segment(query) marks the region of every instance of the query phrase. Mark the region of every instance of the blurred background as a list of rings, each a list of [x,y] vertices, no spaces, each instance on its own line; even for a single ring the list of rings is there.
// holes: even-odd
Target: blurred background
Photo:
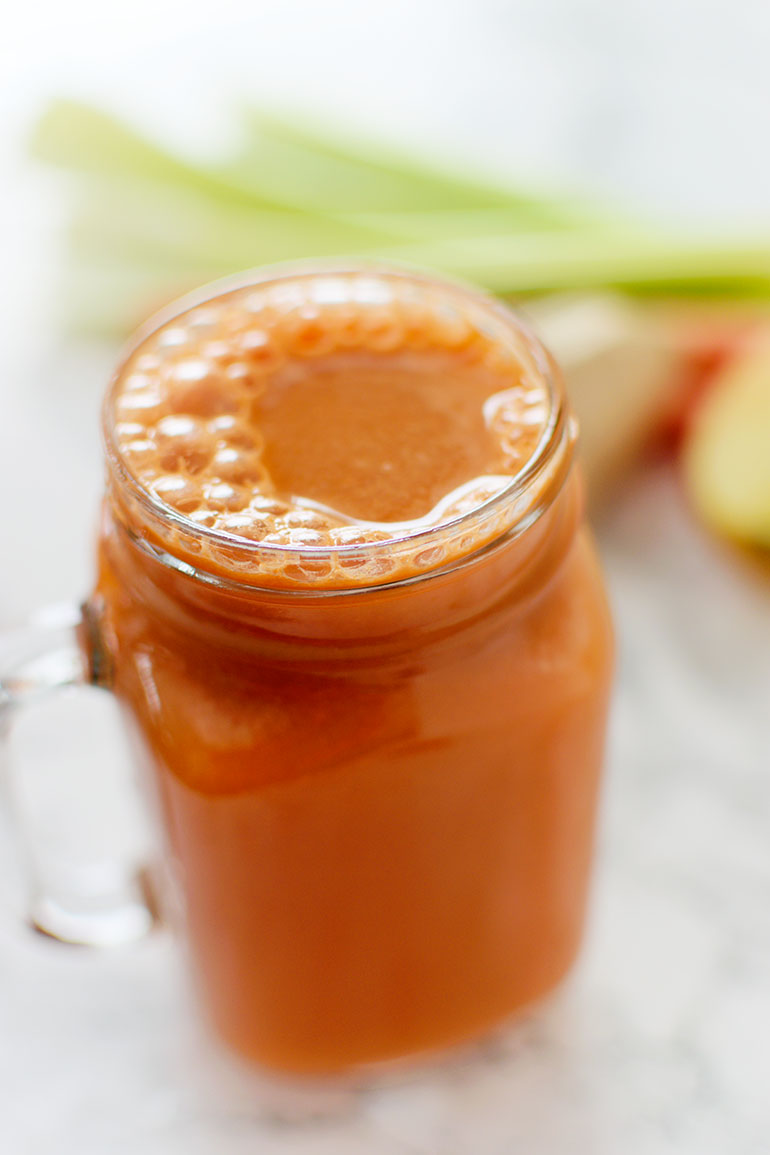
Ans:
[[[751,1155],[768,1150],[770,1042],[770,357],[770,7],[761,0],[626,0],[393,1],[379,8],[345,0],[221,0],[217,6],[138,0],[129,7],[33,0],[5,16],[0,51],[0,463],[3,563],[0,567],[0,628],[14,628],[45,604],[77,600],[88,591],[101,475],[97,407],[123,339],[154,307],[205,280],[265,261],[350,252],[392,256],[474,279],[520,305],[561,360],[582,424],[592,512],[615,606],[621,651],[589,941],[575,976],[559,997],[481,1057],[407,1085],[315,1105],[324,1120],[276,1130],[251,1087],[202,1047],[189,1021],[173,949],[163,935],[111,954],[69,951],[28,933],[9,831],[0,829],[0,1146],[15,1153],[199,1153],[533,1155],[580,1151],[586,1155]],[[45,706],[20,727],[16,745],[32,767],[23,791],[39,835],[65,854],[135,845],[138,836],[117,791],[124,770],[110,702],[82,699]]]

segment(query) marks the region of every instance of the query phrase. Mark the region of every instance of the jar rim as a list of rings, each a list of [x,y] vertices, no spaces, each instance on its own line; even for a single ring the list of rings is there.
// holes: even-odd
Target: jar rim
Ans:
[[[553,472],[553,484],[546,484],[535,502],[524,503],[521,514],[498,533],[492,532],[473,549],[459,554],[452,560],[459,564],[502,538],[523,532],[549,507],[569,472],[577,427],[568,405],[557,365],[527,322],[507,304],[466,282],[405,264],[358,260],[320,260],[271,264],[215,280],[171,302],[143,323],[124,346],[103,403],[101,429],[109,481],[115,489],[121,505],[129,504],[133,514],[138,511],[147,528],[174,532],[190,540],[226,549],[236,572],[225,575],[207,569],[201,558],[187,560],[174,550],[150,548],[156,559],[201,580],[221,587],[296,593],[353,592],[411,582],[453,566],[428,564],[421,572],[388,579],[339,585],[310,583],[287,587],[258,580],[270,576],[257,561],[270,557],[284,561],[328,557],[363,564],[379,556],[404,550],[427,554],[433,544],[477,530],[532,492],[541,478]],[[386,539],[349,543],[297,544],[249,540],[223,530],[200,525],[163,503],[132,475],[118,449],[112,401],[126,363],[148,338],[179,316],[220,297],[246,289],[333,276],[399,281],[440,292],[478,311],[498,327],[506,330],[526,355],[545,388],[547,411],[540,438],[530,456],[510,481],[485,500],[447,520],[426,525],[424,519],[395,523],[399,529]]]

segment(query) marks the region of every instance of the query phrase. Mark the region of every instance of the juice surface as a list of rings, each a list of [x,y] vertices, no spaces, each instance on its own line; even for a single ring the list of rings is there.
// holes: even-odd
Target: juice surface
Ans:
[[[115,686],[139,735],[157,794],[201,996],[217,1031],[241,1053],[272,1068],[323,1073],[434,1049],[478,1034],[551,988],[575,957],[583,921],[611,664],[611,630],[599,572],[581,518],[579,484],[547,469],[533,482],[524,503],[474,537],[460,518],[499,494],[541,449],[554,403],[544,378],[506,336],[506,319],[461,292],[362,275],[319,275],[314,279],[239,289],[174,318],[135,347],[113,385],[106,407],[114,474],[102,530],[96,606],[114,666]],[[538,499],[541,509],[520,533],[503,532]],[[152,509],[125,496],[132,487],[152,497]]]
[[[360,520],[398,522],[424,517],[453,490],[481,475],[502,472],[505,466],[499,442],[484,418],[484,404],[505,382],[478,367],[452,364],[452,359],[438,352],[411,357],[389,356],[382,365],[365,356],[340,358],[335,366],[295,365],[271,383],[257,404],[255,418],[265,444],[262,461],[277,492],[291,499],[297,494]]]
[[[439,526],[499,492],[531,457],[545,429],[549,406],[546,385],[507,347],[428,291],[418,310],[404,290],[366,300],[367,278],[357,278],[358,304],[328,303],[341,278],[325,278],[316,285],[242,290],[178,317],[140,344],[123,368],[108,400],[116,453],[134,480],[160,503],[207,530],[274,545],[318,548],[389,539],[407,528]]]

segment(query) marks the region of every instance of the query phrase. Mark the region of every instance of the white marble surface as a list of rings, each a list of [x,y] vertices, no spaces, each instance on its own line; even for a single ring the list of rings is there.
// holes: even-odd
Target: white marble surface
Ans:
[[[23,928],[18,878],[7,833],[0,825],[0,1151],[15,1155],[527,1155],[759,1155],[770,1150],[770,600],[767,579],[733,559],[692,525],[675,476],[664,467],[637,478],[604,519],[599,532],[617,615],[620,658],[592,912],[585,949],[573,977],[557,997],[499,1040],[435,1072],[360,1095],[337,1092],[304,1098],[301,1121],[274,1120],[275,1097],[207,1050],[190,1015],[180,961],[164,933],[127,949],[97,953],[59,947]],[[356,117],[450,150],[459,143],[493,166],[575,177],[675,214],[758,213],[770,189],[770,167],[755,148],[768,88],[761,47],[768,25],[768,6],[700,4],[478,3],[472,16],[454,4],[394,3],[352,29],[354,6],[340,1],[304,8],[293,58],[287,50],[299,5],[266,3],[248,52],[240,35],[236,73],[243,83],[249,59],[261,66],[253,91],[302,105],[333,70],[336,84],[317,89],[321,107],[346,108],[356,84]],[[17,161],[12,142],[35,102],[57,87],[113,96],[127,107],[156,107],[160,122],[174,122],[175,97],[135,86],[142,19],[129,26],[113,7],[77,0],[63,7],[26,5],[1,46],[7,120],[0,135],[2,275],[0,282],[0,476],[2,543],[0,627],[19,622],[40,604],[79,596],[89,581],[91,532],[100,479],[95,410],[115,350],[78,348],[60,340],[53,322],[55,204],[48,186]],[[121,770],[108,707],[90,702],[61,730],[71,710],[65,701],[21,735],[39,770],[53,748],[57,760],[38,784],[50,792],[48,822],[80,802],[66,775]],[[181,4],[153,5],[158,32],[143,55],[144,66],[166,64],[186,100],[199,80],[201,107],[227,70],[222,56],[203,69],[208,29]],[[238,29],[247,23],[246,6],[225,0],[221,9]],[[331,36],[371,52],[350,53],[336,67]],[[394,96],[388,63],[401,42],[401,80]],[[741,84],[706,84],[709,75],[734,76],[743,52]],[[534,90],[526,116],[511,117],[510,109]],[[473,48],[457,83],[458,44]],[[687,30],[698,52],[681,52]],[[654,63],[655,92],[645,83]],[[291,1112],[279,1094],[279,1116]]]

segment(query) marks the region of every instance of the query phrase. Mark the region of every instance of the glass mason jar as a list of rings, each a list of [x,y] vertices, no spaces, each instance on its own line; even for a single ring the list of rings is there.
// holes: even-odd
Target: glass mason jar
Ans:
[[[187,944],[200,1002],[216,1033],[240,1054],[270,1070],[332,1072],[433,1051],[482,1034],[555,987],[576,956],[584,920],[612,663],[612,634],[602,581],[583,512],[573,424],[557,370],[537,340],[510,309],[469,289],[402,270],[365,267],[334,271],[278,269],[216,286],[168,310],[138,334],[123,363],[173,318],[251,286],[279,286],[310,295],[333,275],[341,304],[363,309],[362,285],[399,288],[417,316],[427,293],[453,316],[469,317],[503,355],[513,355],[549,398],[543,434],[525,466],[499,490],[439,525],[416,524],[394,536],[337,545],[287,546],[220,533],[159,502],[126,469],[114,432],[119,369],[103,410],[107,481],[95,587],[76,626],[33,631],[7,663],[0,700],[5,716],[29,694],[82,680],[108,687],[123,706],[161,822],[162,897]],[[98,941],[113,908],[77,913],[76,895],[38,896],[38,920],[64,937]],[[145,926],[137,896],[122,894],[125,934]]]

